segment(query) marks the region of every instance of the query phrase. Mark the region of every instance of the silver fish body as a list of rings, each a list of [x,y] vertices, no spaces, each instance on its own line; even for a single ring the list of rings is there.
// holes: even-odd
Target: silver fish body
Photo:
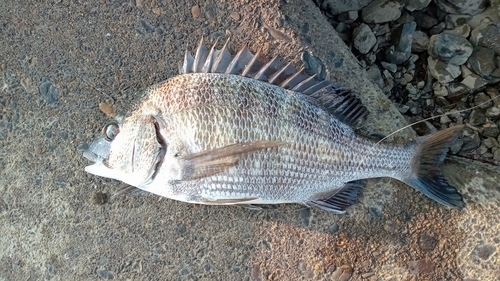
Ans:
[[[367,111],[351,93],[330,82],[320,81],[289,65],[283,66],[276,59],[263,66],[256,64],[256,57],[244,48],[234,57],[229,54],[226,46],[221,50],[206,50],[202,39],[194,59],[187,53],[179,75],[147,89],[145,97],[138,107],[127,116],[106,126],[100,136],[83,155],[96,162],[85,171],[101,176],[116,179],[157,195],[186,202],[208,204],[261,204],[298,203],[340,213],[353,202],[362,187],[354,181],[377,177],[392,177],[411,185],[438,202],[457,208],[465,206],[456,189],[447,184],[438,167],[444,157],[449,143],[456,138],[461,127],[453,127],[402,145],[376,144],[371,140],[357,135],[351,127],[362,121]]]

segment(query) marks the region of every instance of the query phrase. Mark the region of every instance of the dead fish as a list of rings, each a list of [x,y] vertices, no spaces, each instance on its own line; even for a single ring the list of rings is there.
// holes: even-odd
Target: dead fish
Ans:
[[[465,204],[459,192],[447,183],[440,168],[450,144],[461,132],[462,126],[456,126],[416,139],[405,144],[376,144],[373,140],[356,134],[354,128],[362,123],[368,112],[352,92],[326,80],[321,81],[290,64],[283,65],[277,57],[263,65],[259,63],[259,58],[244,47],[234,56],[228,51],[227,42],[222,49],[207,49],[202,37],[194,57],[187,51],[183,62],[179,68],[179,75],[146,89],[144,97],[138,106],[126,116],[120,116],[103,127],[102,133],[83,154],[94,163],[84,169],[91,174],[121,181],[145,191],[169,198],[191,203],[219,205],[237,205],[299,203],[340,214],[354,202],[362,187],[358,180],[379,177],[393,177],[416,189],[437,202],[458,209],[463,208]]]

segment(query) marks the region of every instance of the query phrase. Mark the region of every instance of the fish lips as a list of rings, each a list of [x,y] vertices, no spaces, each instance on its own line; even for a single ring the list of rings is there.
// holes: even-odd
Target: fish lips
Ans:
[[[88,149],[83,152],[83,156],[91,161],[95,163],[101,163],[106,159],[108,158],[110,150],[111,145],[112,144],[103,137],[99,137],[90,145]]]

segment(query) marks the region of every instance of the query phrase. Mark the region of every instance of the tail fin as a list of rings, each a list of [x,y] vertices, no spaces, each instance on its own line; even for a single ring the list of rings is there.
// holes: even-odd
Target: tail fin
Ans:
[[[458,209],[465,207],[465,204],[460,193],[454,187],[449,185],[443,175],[440,167],[446,155],[450,144],[457,138],[463,127],[464,126],[460,125],[443,130],[434,133],[430,135],[419,138],[415,140],[416,149],[415,154],[411,163],[412,172],[411,176],[402,180],[407,184],[422,192],[426,196],[442,204]]]

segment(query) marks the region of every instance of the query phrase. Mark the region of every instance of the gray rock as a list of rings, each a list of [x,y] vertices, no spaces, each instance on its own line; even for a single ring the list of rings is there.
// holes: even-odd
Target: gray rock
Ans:
[[[433,92],[435,96],[442,97],[448,96],[448,92],[447,88],[440,83],[436,81],[433,85]]]
[[[497,161],[500,161],[500,149],[497,149],[494,154],[493,159]]]
[[[489,137],[483,141],[484,145],[488,148],[498,147],[499,145],[498,141],[494,138],[493,137]]]
[[[428,29],[438,24],[439,22],[439,20],[425,12],[424,12],[419,11],[414,13],[415,22],[416,22],[418,27],[422,29]]]
[[[321,8],[325,10],[328,10],[331,14],[336,15],[346,12],[351,11],[358,11],[373,1],[374,0],[354,0],[350,1],[340,0],[326,0],[321,4]]]
[[[392,63],[389,63],[382,61],[381,64],[383,67],[393,73],[395,73],[397,70],[397,65]]]
[[[455,14],[462,14],[475,15],[481,13],[485,9],[488,4],[488,0],[435,0],[436,4],[443,10],[448,13]]]
[[[484,92],[480,92],[476,94],[474,98],[474,105],[477,106],[482,109],[486,109],[492,106],[493,104],[489,96],[487,96]]]
[[[473,130],[469,128],[465,128],[463,132],[463,142],[464,142],[460,150],[462,152],[467,152],[475,149],[480,146],[481,140],[478,133],[479,132],[473,131]]]
[[[495,52],[491,49],[479,46],[476,46],[474,50],[468,61],[470,65],[474,72],[484,78],[488,78],[492,72],[496,69],[495,62]]]
[[[486,137],[491,137],[495,138],[499,136],[500,134],[500,130],[497,125],[493,123],[494,124],[487,123],[491,125],[489,126],[485,126],[483,129],[482,135]]]
[[[471,28],[469,25],[465,24],[460,26],[459,26],[452,29],[447,29],[443,30],[443,33],[451,34],[460,36],[466,38],[470,35],[471,29]]]
[[[391,42],[392,46],[387,49],[385,55],[388,62],[397,64],[401,64],[408,60],[411,54],[413,35],[415,33],[416,23],[414,22],[410,22],[404,24],[400,26],[392,32],[391,38]]]
[[[471,43],[461,36],[445,33],[441,33],[443,34],[434,35],[430,37],[428,52],[431,57],[437,58],[445,62],[456,65],[460,65],[465,63],[473,51],[473,47]]]
[[[408,11],[412,12],[410,11],[420,10],[428,6],[431,1],[432,0],[406,0],[404,1],[405,5],[405,7]]]
[[[358,19],[358,11],[354,10],[353,11],[349,11],[341,14],[337,17],[338,21],[343,22],[348,24],[352,23]]]
[[[471,91],[474,91],[488,84],[488,81],[485,79],[476,74],[473,73],[465,77],[461,82],[464,85],[471,89]]]
[[[434,35],[439,34],[443,32],[445,28],[445,24],[446,23],[442,22],[438,24],[429,29],[429,35]]]
[[[415,31],[412,38],[412,47],[411,51],[414,52],[426,52],[428,48],[429,44],[429,39],[428,34],[422,31]]]
[[[469,116],[469,123],[474,126],[477,126],[485,123],[486,122],[486,118],[483,111],[479,109],[474,109]]]
[[[353,34],[353,43],[355,48],[359,50],[362,54],[367,54],[374,45],[376,44],[377,40],[374,34],[368,25],[367,25],[363,23],[362,24],[354,29]]]
[[[367,70],[367,73],[370,78],[381,88],[384,87],[384,82],[380,70],[376,64],[372,64]]]
[[[421,114],[422,110],[419,104],[416,102],[412,100],[408,101],[405,105],[409,107],[409,110],[413,115],[417,115]],[[419,132],[416,129],[417,133]]]
[[[446,28],[449,29],[451,29],[467,24],[468,20],[472,18],[470,17],[472,16],[468,15],[454,14],[450,14],[445,17]]]
[[[487,109],[485,115],[486,117],[492,120],[497,120],[500,116],[500,108],[498,107],[491,107]]]
[[[479,26],[482,21],[486,19],[490,20],[492,22],[500,22],[500,14],[495,11],[491,6],[487,8],[486,8],[483,12],[474,16],[469,20],[467,22],[471,27],[472,28]]]
[[[437,79],[441,83],[448,83],[452,81],[460,75],[461,73],[460,67],[456,65],[447,63],[440,60],[436,58],[429,56],[428,59],[428,69],[432,76]]]
[[[472,30],[470,38],[471,42],[475,45],[485,47],[494,50],[497,55],[500,55],[500,31],[498,27],[492,22],[488,19],[486,19],[481,22],[481,24]]]
[[[493,78],[500,78],[500,56],[496,56],[495,61],[496,69],[489,75]]]
[[[490,8],[494,10],[496,13],[496,14],[500,16],[500,1],[498,0],[490,0],[490,4],[491,6]]]
[[[346,281],[350,280],[351,277],[354,271],[352,267],[348,265],[341,265],[343,266],[339,266],[331,275],[331,280]]]
[[[367,6],[363,8],[361,13],[362,19],[365,23],[383,23],[396,20],[401,16],[401,9],[405,5],[397,1],[375,0]]]
[[[47,103],[51,105],[54,105],[58,100],[58,94],[56,88],[51,82],[47,81],[42,83],[41,83],[39,87],[39,92]]]
[[[454,141],[450,147],[450,151],[452,154],[456,154],[460,151],[462,147],[464,142],[463,139],[460,138],[455,141]]]

